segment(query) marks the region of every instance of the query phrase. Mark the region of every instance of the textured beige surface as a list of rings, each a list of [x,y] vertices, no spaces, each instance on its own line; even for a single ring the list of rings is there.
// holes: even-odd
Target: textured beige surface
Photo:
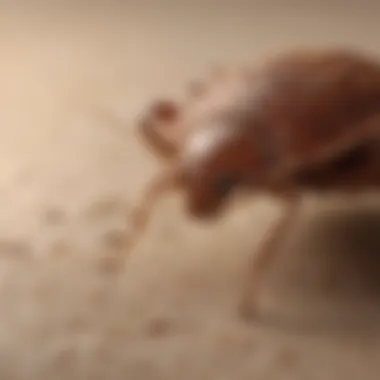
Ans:
[[[236,308],[246,280],[245,270],[258,239],[276,214],[275,205],[261,199],[230,211],[227,218],[214,225],[198,225],[182,215],[180,199],[166,199],[158,206],[146,237],[123,267],[113,265],[112,256],[121,254],[128,227],[128,211],[151,176],[159,170],[159,165],[138,142],[132,131],[134,118],[144,105],[157,96],[179,96],[189,80],[206,75],[209,65],[220,62],[234,63],[254,60],[264,54],[291,46],[314,44],[343,44],[377,52],[379,48],[379,7],[368,2],[320,4],[289,2],[251,2],[213,1],[180,3],[138,2],[112,2],[61,5],[57,2],[1,5],[0,22],[0,105],[0,227],[1,273],[0,304],[0,379],[182,379],[295,379],[378,379],[380,353],[377,337],[337,335],[335,331],[308,332],[278,330],[258,324],[246,325],[236,317]],[[349,263],[329,252],[310,259],[289,260],[287,265],[281,265],[283,286],[270,280],[273,298],[282,299],[294,317],[320,309],[327,298],[337,305],[337,298],[325,296],[338,284],[347,291],[358,290],[350,305],[350,312],[365,310],[359,300],[368,289],[377,290],[375,283],[367,284],[369,265],[358,265],[356,252]],[[334,284],[317,301],[316,286],[327,272]],[[365,253],[361,238],[357,252]],[[284,299],[294,299],[293,308]],[[346,228],[343,240],[350,234]]]

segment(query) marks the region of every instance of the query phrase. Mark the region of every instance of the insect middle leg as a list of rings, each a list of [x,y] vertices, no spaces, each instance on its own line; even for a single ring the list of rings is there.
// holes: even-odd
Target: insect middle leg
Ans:
[[[291,196],[285,200],[286,204],[286,209],[284,213],[276,223],[273,230],[264,240],[263,244],[259,250],[255,255],[250,265],[249,274],[249,284],[245,290],[243,296],[243,300],[239,308],[240,316],[248,320],[254,318],[258,311],[261,292],[264,278],[270,268],[293,229],[294,223],[296,223],[300,214],[302,202],[301,196]]]

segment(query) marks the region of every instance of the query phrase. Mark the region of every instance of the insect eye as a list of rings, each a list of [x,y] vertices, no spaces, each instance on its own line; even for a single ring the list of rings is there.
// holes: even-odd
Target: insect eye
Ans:
[[[237,182],[237,180],[235,176],[227,174],[223,174],[225,175],[221,175],[215,179],[214,184],[214,189],[216,193],[220,196],[224,196],[228,195],[235,186]]]

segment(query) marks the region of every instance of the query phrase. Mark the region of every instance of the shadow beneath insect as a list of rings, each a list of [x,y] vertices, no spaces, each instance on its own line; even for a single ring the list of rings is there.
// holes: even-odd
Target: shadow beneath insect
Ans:
[[[343,318],[339,320],[311,319],[300,320],[299,318],[293,318],[285,317],[280,314],[264,312],[251,316],[250,319],[244,321],[249,325],[254,323],[258,326],[272,330],[288,333],[295,335],[305,335],[334,337],[351,337],[356,338],[358,337],[376,341],[380,338],[380,326],[375,321],[376,318],[378,322],[380,315],[374,316],[370,318]]]
[[[352,334],[373,337],[380,337],[380,207],[330,211],[314,218],[307,226],[306,230],[288,252],[279,259],[271,276],[272,292],[286,294],[275,298],[284,298],[283,305],[291,298],[291,313],[283,313],[283,306],[277,306],[274,311],[265,308],[248,320],[257,322],[264,326],[291,332],[319,334]]]

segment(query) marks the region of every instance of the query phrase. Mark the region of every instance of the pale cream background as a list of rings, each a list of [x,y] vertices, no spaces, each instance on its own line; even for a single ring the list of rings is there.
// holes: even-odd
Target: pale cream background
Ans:
[[[133,135],[133,122],[144,106],[158,96],[181,96],[189,80],[207,75],[207,69],[215,63],[235,63],[253,61],[268,53],[294,46],[335,45],[357,47],[375,53],[380,52],[380,7],[376,2],[224,1],[65,2],[0,2],[0,105],[0,234],[1,264],[0,311],[0,379],[198,379],[324,379],[378,379],[380,352],[376,338],[338,336],[332,332],[322,334],[281,331],[258,324],[246,325],[236,317],[236,307],[246,280],[244,270],[259,238],[276,214],[275,204],[265,200],[247,203],[245,207],[231,209],[228,217],[213,226],[199,225],[185,218],[181,211],[180,198],[167,199],[160,204],[147,234],[124,267],[114,265],[107,257],[120,254],[128,226],[128,211],[151,176],[159,170],[159,165]],[[299,277],[283,274],[284,285],[293,277],[294,293],[272,281],[272,295],[283,300],[297,294],[298,309],[290,307],[293,317],[318,309],[319,302],[312,289],[326,268],[317,257],[312,261],[292,260],[287,267],[299,268]],[[347,276],[341,275],[339,282],[349,290],[361,288],[350,309],[363,310],[358,300],[365,293],[362,279],[354,279],[358,265]],[[334,269],[338,272],[343,268],[340,260]]]

